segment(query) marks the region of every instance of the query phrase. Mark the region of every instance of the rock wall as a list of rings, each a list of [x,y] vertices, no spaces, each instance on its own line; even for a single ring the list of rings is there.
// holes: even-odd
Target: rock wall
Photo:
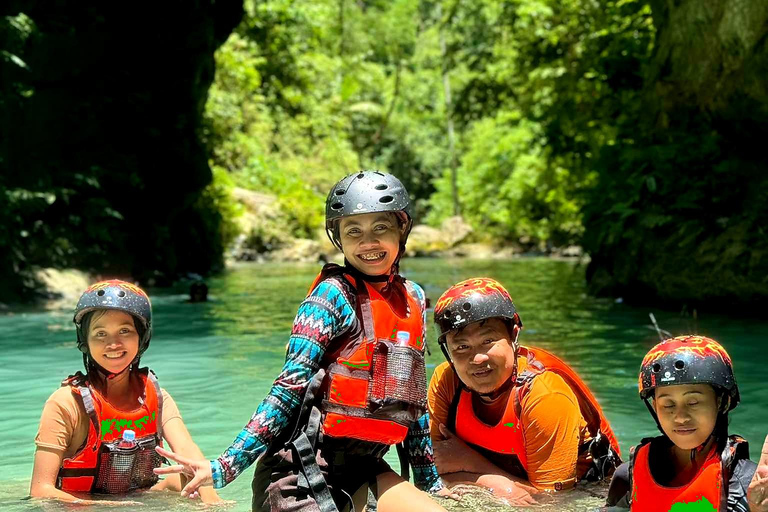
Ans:
[[[0,103],[2,130],[0,194],[6,193],[12,206],[0,210],[0,219],[15,223],[17,230],[0,237],[0,244],[18,247],[18,256],[2,262],[5,271],[13,267],[15,275],[36,266],[70,266],[99,272],[162,280],[189,271],[204,273],[221,264],[222,248],[216,246],[217,214],[200,201],[201,190],[211,181],[208,154],[200,138],[202,110],[215,72],[213,55],[242,17],[242,0],[132,3],[60,1],[12,1],[3,5],[3,15],[20,18],[30,29],[13,51],[15,60],[4,59],[2,91],[13,94]],[[5,25],[6,43],[14,30]]]
[[[759,310],[768,300],[768,239],[764,225],[768,214],[768,159],[763,148],[768,137],[768,11],[768,3],[743,0],[652,0],[653,18],[657,33],[654,55],[644,71],[643,99],[620,114],[616,143],[603,148],[597,163],[598,181],[584,211],[585,234],[583,244],[592,257],[587,274],[592,291],[644,302],[711,309]]]

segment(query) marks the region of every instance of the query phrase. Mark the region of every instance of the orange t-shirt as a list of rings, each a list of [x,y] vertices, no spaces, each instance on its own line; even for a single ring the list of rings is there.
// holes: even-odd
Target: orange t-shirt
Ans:
[[[581,413],[577,397],[562,377],[553,372],[545,372],[535,377],[528,392],[521,401],[520,421],[525,437],[528,479],[533,486],[540,489],[570,488],[588,468],[578,457],[579,446],[589,437],[586,422]],[[438,428],[439,423],[447,425],[450,406],[460,383],[458,376],[447,361],[436,368],[430,382],[428,396],[428,407],[430,415],[430,432],[433,443],[444,439]],[[518,372],[522,373],[528,366],[526,357],[518,357]],[[515,398],[510,392],[510,400]]]
[[[72,458],[86,441],[90,424],[90,420],[81,401],[76,399],[70,386],[64,386],[56,390],[47,400],[42,413],[39,427],[34,443],[39,447],[63,452],[63,458]],[[172,398],[165,390],[161,389],[163,399],[162,418],[162,426],[165,427],[169,421],[181,417],[177,406]]]

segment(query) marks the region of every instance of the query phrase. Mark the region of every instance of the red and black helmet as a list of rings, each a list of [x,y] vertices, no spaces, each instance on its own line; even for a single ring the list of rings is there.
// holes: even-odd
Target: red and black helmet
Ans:
[[[148,347],[152,336],[152,310],[149,297],[141,288],[128,282],[117,280],[108,280],[92,284],[82,294],[75,309],[73,321],[77,327],[78,347],[83,353],[88,354],[87,333],[83,332],[82,318],[88,313],[97,310],[116,310],[125,312],[131,315],[141,323],[143,328],[143,334],[139,342],[138,356],[141,356]]]
[[[504,318],[521,327],[522,323],[509,293],[498,281],[490,278],[472,278],[457,283],[444,292],[438,300],[434,309],[434,320],[439,332],[438,340],[441,345],[445,343],[445,338],[448,333],[454,330],[460,329],[474,322],[492,318]]]
[[[735,380],[731,358],[722,346],[710,338],[694,335],[687,335],[668,339],[658,344],[649,351],[642,361],[639,378],[639,391],[641,398],[646,399],[654,394],[656,387],[685,384],[709,384],[726,392],[730,397],[729,409],[733,409],[740,402],[740,394]]]

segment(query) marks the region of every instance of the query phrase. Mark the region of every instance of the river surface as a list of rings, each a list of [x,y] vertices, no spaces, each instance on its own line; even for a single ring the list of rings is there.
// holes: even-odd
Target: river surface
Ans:
[[[210,299],[208,303],[190,304],[183,288],[152,290],[155,329],[151,346],[141,361],[155,370],[162,384],[173,396],[194,439],[208,457],[217,457],[240,431],[280,371],[294,314],[320,266],[307,264],[256,264],[237,267],[210,281]],[[421,284],[433,303],[448,286],[468,277],[487,276],[500,280],[510,291],[525,325],[521,343],[551,350],[569,362],[593,388],[618,436],[624,454],[643,437],[656,434],[656,427],[637,394],[637,373],[643,354],[659,340],[648,319],[649,308],[634,308],[611,299],[599,299],[586,295],[584,269],[574,263],[541,258],[521,258],[494,261],[413,259],[403,261],[403,275]],[[26,499],[34,451],[33,442],[43,404],[64,377],[82,368],[81,354],[76,349],[71,307],[53,312],[13,310],[0,314],[0,455],[0,511],[73,510],[72,506]],[[768,366],[768,322],[700,314],[697,320],[681,312],[654,311],[661,326],[676,335],[695,331],[721,341],[733,357],[743,402],[731,415],[731,433],[739,433],[751,442],[753,458],[758,452],[768,429],[768,401],[763,394]],[[140,510],[200,510],[201,506],[170,493],[147,493],[131,497],[146,503]],[[544,510],[593,510],[602,503],[600,488],[566,494]],[[250,511],[250,470],[219,493],[224,499],[233,501],[226,510]],[[477,493],[449,507],[455,510],[515,510]],[[430,324],[428,333],[432,354],[428,356],[429,372],[443,359]],[[386,457],[397,468],[394,451]],[[92,507],[88,510],[115,510],[107,507]]]

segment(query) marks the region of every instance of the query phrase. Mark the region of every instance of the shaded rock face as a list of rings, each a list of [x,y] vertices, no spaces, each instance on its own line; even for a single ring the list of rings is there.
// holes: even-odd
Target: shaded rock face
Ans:
[[[206,272],[220,264],[223,247],[217,247],[217,215],[198,202],[201,191],[211,180],[207,152],[200,139],[199,129],[208,89],[214,77],[214,52],[242,18],[242,0],[191,1],[182,3],[129,4],[104,2],[86,3],[66,0],[59,2],[13,2],[4,8],[5,14],[26,16],[34,28],[16,52],[27,68],[15,75],[13,89],[23,93],[5,104],[2,155],[5,178],[0,185],[8,190],[47,194],[45,207],[22,207],[12,212],[27,233],[24,265],[67,265],[107,272],[128,272],[138,279],[151,275],[171,277],[183,272]]]
[[[644,72],[643,98],[635,111],[627,111],[615,145],[603,148],[597,161],[598,181],[584,210],[584,248],[593,257],[586,273],[592,292],[620,296],[631,301],[715,309],[756,310],[768,303],[768,238],[764,229],[768,212],[768,160],[764,148],[768,133],[768,10],[768,3],[743,0],[652,0],[651,4],[657,33],[653,56]]]

